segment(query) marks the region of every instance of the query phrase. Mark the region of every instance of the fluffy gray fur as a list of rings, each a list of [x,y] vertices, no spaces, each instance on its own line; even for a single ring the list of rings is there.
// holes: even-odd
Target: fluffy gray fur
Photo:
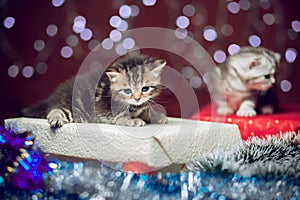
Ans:
[[[148,123],[166,123],[167,121],[165,114],[154,109],[155,105],[154,98],[159,95],[162,87],[161,85],[160,74],[166,64],[165,60],[157,59],[145,55],[129,54],[116,61],[103,72],[99,71],[93,71],[89,73],[72,78],[59,86],[47,99],[21,111],[22,116],[32,117],[47,118],[52,127],[60,127],[66,123],[77,122],[109,123],[127,126],[143,126]],[[75,82],[76,88],[73,87]]]

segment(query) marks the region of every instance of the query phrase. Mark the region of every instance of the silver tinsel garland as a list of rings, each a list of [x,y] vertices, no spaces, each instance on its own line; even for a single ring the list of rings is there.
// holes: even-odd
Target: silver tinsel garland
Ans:
[[[300,181],[299,176],[300,168],[299,161],[300,156],[299,137],[294,134],[286,134],[280,138],[273,137],[263,140],[255,138],[246,142],[232,151],[228,152],[215,152],[205,156],[201,156],[198,160],[190,164],[191,171],[173,174],[169,173],[165,174],[159,173],[150,175],[130,173],[121,170],[121,165],[117,165],[114,169],[100,162],[93,161],[77,162],[60,161],[56,162],[58,166],[52,173],[50,177],[45,182],[45,186],[42,190],[31,191],[17,190],[4,185],[0,185],[0,197],[4,199],[31,199],[35,200],[42,199],[52,200],[61,199],[79,199],[83,200],[92,199],[96,200],[107,199],[147,199],[151,200],[160,199],[216,199],[220,200],[231,199],[286,199],[295,200],[300,198]]]

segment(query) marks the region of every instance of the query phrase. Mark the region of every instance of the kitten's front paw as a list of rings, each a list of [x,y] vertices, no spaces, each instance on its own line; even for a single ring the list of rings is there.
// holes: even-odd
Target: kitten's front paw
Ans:
[[[163,114],[161,113],[157,113],[154,115],[152,114],[151,118],[151,122],[149,123],[160,124],[166,124],[168,121],[167,117]]]
[[[67,123],[69,123],[71,118],[71,117],[67,115],[71,115],[71,112],[69,110],[65,109],[52,109],[47,116],[48,122],[49,122],[51,127],[53,128],[57,128],[62,126]]]
[[[245,108],[240,108],[236,113],[236,115],[245,117],[256,116],[256,112],[253,108],[247,107],[243,107]]]
[[[139,118],[130,119],[124,118],[125,119],[120,119],[115,123],[118,125],[125,126],[138,127],[145,126],[146,124],[146,122]]]
[[[232,108],[228,107],[218,107],[217,112],[218,114],[222,115],[233,114],[234,112],[234,110]]]

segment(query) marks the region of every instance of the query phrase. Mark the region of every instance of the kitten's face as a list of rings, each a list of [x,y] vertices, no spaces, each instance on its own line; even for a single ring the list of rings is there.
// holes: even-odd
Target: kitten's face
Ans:
[[[267,90],[272,87],[275,82],[276,63],[280,62],[275,60],[275,57],[271,57],[266,55],[255,55],[247,54],[237,58],[237,60],[233,63],[235,63],[234,68],[239,76],[243,81],[248,89],[260,90],[264,91]]]
[[[161,84],[160,79],[160,74],[162,70],[166,63],[166,61],[158,60],[153,63],[150,63],[136,66],[130,69],[125,70],[125,69],[120,72],[106,72],[111,82],[112,97],[117,100],[126,104],[138,106],[149,101],[155,97],[159,94],[159,88]]]

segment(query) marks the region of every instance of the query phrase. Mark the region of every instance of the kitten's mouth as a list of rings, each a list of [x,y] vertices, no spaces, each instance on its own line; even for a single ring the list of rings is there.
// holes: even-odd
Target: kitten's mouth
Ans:
[[[130,105],[139,106],[145,103],[145,102],[140,101],[138,102],[133,103]]]

